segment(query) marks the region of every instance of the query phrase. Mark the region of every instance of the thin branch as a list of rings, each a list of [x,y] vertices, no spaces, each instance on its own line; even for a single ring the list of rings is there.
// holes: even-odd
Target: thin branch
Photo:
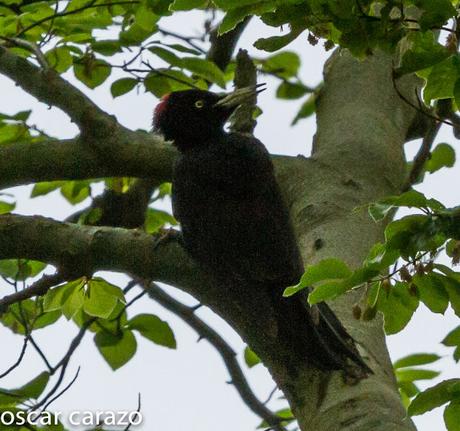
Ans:
[[[58,273],[51,275],[45,275],[37,281],[30,286],[24,289],[9,295],[7,295],[0,299],[0,314],[6,312],[8,308],[11,304],[17,303],[26,299],[31,298],[37,296],[41,296],[45,294],[50,288],[60,283],[65,280],[64,276],[58,272]]]
[[[24,339],[22,348],[18,358],[17,361],[4,372],[0,375],[0,379],[5,377],[6,376],[20,365],[24,357],[27,347],[29,339],[29,336],[25,336]]]
[[[53,368],[50,374],[55,374],[60,368],[60,372],[57,381],[50,391],[46,394],[44,398],[34,405],[31,410],[35,411],[44,406],[45,406],[43,410],[52,402],[65,392],[73,383],[78,375],[79,370],[69,386],[63,390],[59,395],[53,398],[53,396],[58,390],[63,382],[68,365],[73,354],[81,342],[87,330],[98,318],[91,318],[84,323],[76,336],[72,341],[65,355]]]
[[[280,424],[281,420],[278,416],[269,410],[255,395],[250,387],[236,358],[236,354],[227,342],[212,328],[197,316],[194,312],[194,308],[186,306],[169,295],[155,283],[151,283],[145,287],[150,298],[151,298],[186,322],[191,328],[195,330],[201,339],[206,339],[218,352],[223,360],[228,371],[231,377],[231,382],[235,387],[245,404],[256,414],[263,419],[270,425],[278,428],[275,428],[281,430],[284,428]]]
[[[48,401],[48,402],[43,408],[44,411],[47,410],[50,405],[59,398],[68,390],[69,390],[72,385],[74,384],[77,379],[78,378],[81,367],[79,366],[75,375],[68,385],[55,396]]]
[[[397,85],[396,81],[397,79],[396,75],[395,70],[393,70],[392,77],[393,86],[400,99],[420,113],[425,116],[431,119],[448,125],[455,128],[455,124],[445,119],[440,117],[432,112],[429,108],[423,105],[420,100],[417,92],[416,95],[419,104],[417,105],[414,103],[407,97],[403,94]]]
[[[94,8],[106,7],[118,5],[136,4],[141,3],[137,0],[127,1],[117,1],[105,3],[95,4],[97,0],[92,0],[86,5],[76,9],[69,11],[64,11],[59,13],[55,13],[38,20],[23,29],[16,34],[16,37],[19,37],[26,33],[30,30],[48,21],[67,16],[79,13],[86,10]]]
[[[138,405],[136,411],[136,412],[140,413],[141,409],[141,393],[138,393]],[[131,427],[132,423],[129,423],[125,429],[123,430],[125,431],[129,431]]]
[[[66,367],[72,355],[77,348],[80,344],[87,330],[98,318],[94,317],[87,320],[81,327],[76,337],[72,341],[69,347],[67,352],[64,356],[53,368],[54,372],[61,367]]]
[[[198,38],[187,36],[185,36],[169,30],[164,29],[159,27],[158,32],[165,36],[173,37],[186,43],[194,49],[198,51],[203,54],[206,54],[206,50],[205,50],[201,47],[195,43],[193,41],[197,39]]]
[[[50,363],[46,356],[38,344],[37,344],[31,334],[30,336],[29,334],[29,338],[32,345],[35,349],[36,351],[42,359],[49,371],[52,372],[53,370],[53,368]]]
[[[110,133],[117,124],[113,117],[104,112],[85,95],[79,90],[61,77],[58,73],[51,69],[43,69],[34,65],[26,59],[14,54],[4,47],[0,45],[0,73],[10,78],[25,91],[48,105],[55,106],[61,109],[79,126],[81,130],[90,130],[96,127],[101,128],[98,132],[103,132]]]
[[[211,45],[207,54],[207,59],[214,62],[223,72],[230,62],[237,43],[248,24],[252,16],[248,16],[232,30],[222,35],[218,34],[218,26],[210,32],[210,39]]]
[[[39,46],[33,43],[23,39],[8,37],[0,36],[0,38],[16,46],[21,47],[35,54],[37,60],[40,65],[43,69],[48,69],[49,66],[47,61]]]
[[[431,152],[432,146],[441,126],[441,122],[431,122],[430,126],[423,139],[421,146],[414,159],[412,168],[410,172],[406,182],[403,186],[401,191],[403,192],[408,191],[417,180],[422,172],[425,162],[429,159]]]

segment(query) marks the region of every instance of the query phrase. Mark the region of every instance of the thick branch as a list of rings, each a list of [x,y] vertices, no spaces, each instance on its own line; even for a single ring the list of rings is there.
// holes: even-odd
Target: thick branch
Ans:
[[[225,70],[231,59],[237,43],[242,33],[252,17],[248,17],[240,23],[232,30],[222,35],[218,35],[218,26],[212,31],[210,36],[211,46],[208,52],[207,58],[215,63],[221,70]]]
[[[116,122],[113,117],[103,111],[79,90],[61,77],[53,69],[41,69],[25,59],[12,53],[7,49],[0,45],[0,72],[11,79],[24,90],[35,97],[40,101],[49,105],[58,107],[64,111],[81,129],[104,125],[112,125]]]
[[[141,177],[152,177],[161,182],[170,180],[176,151],[171,145],[164,144],[160,138],[143,132],[132,132],[127,130],[120,129],[108,139],[106,145],[112,147],[111,152],[104,157],[94,148],[89,137],[59,141],[55,140],[32,143],[13,143],[0,146],[0,187],[4,188],[19,185],[44,181],[124,176]],[[84,143],[89,141],[88,146]]]
[[[169,295],[155,283],[151,283],[146,289],[149,296],[164,307],[185,321],[190,327],[196,331],[200,338],[205,339],[216,349],[222,358],[231,377],[231,382],[235,387],[244,402],[253,412],[264,420],[275,429],[283,429],[279,425],[281,419],[268,409],[255,395],[250,387],[236,358],[236,353],[231,347],[219,334],[196,315],[194,307],[186,306]]]

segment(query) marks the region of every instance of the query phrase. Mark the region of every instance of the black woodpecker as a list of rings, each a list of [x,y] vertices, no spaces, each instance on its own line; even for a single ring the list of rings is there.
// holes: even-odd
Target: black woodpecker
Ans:
[[[204,269],[219,279],[230,279],[248,286],[264,286],[270,289],[276,301],[290,303],[298,325],[300,312],[308,339],[307,359],[317,368],[328,370],[346,370],[350,362],[365,375],[372,372],[360,357],[351,338],[330,308],[325,303],[309,308],[304,296],[297,295],[292,298],[282,298],[283,288],[297,283],[304,272],[304,268],[287,209],[274,175],[274,169],[269,155],[263,144],[254,137],[237,133],[229,133],[224,130],[224,125],[237,107],[260,91],[260,85],[236,90],[232,93],[223,95],[201,90],[189,90],[174,92],[164,96],[155,109],[153,123],[154,131],[163,135],[166,140],[172,141],[180,153],[174,169],[172,198],[174,215],[181,225],[184,246],[192,258]]]

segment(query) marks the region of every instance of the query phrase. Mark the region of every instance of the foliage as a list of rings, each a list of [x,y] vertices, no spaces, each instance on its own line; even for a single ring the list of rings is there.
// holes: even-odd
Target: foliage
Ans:
[[[88,89],[108,88],[114,99],[135,91],[145,91],[159,98],[172,91],[215,86],[218,90],[225,89],[234,78],[235,61],[222,69],[209,58],[207,42],[190,36],[176,37],[163,28],[164,19],[180,11],[197,9],[224,12],[218,28],[220,34],[228,33],[250,16],[255,15],[273,29],[273,36],[256,40],[253,45],[260,50],[254,60],[260,75],[277,78],[276,97],[281,101],[301,101],[292,125],[313,114],[321,86],[311,87],[301,80],[301,57],[287,46],[294,40],[303,37],[306,43],[316,44],[322,39],[327,50],[336,45],[347,48],[361,60],[379,49],[399,54],[400,60],[393,70],[397,90],[401,77],[414,72],[424,80],[423,98],[418,109],[440,118],[440,100],[447,101],[452,114],[460,105],[460,64],[456,26],[458,2],[447,0],[334,1],[330,0],[133,0],[119,1],[97,0],[45,1],[0,0],[0,43],[15,53],[59,74],[72,76]],[[403,330],[421,303],[434,313],[444,314],[449,306],[460,318],[460,272],[454,269],[460,260],[460,208],[450,208],[411,189],[403,194],[384,198],[367,206],[369,214],[377,223],[386,223],[384,242],[375,244],[360,268],[351,268],[340,259],[330,258],[309,267],[298,284],[285,290],[285,297],[310,288],[310,304],[332,299],[365,285],[365,294],[352,310],[357,319],[372,320],[379,313],[383,314],[386,333],[392,334]],[[113,371],[121,367],[135,356],[139,335],[160,346],[175,349],[176,341],[173,331],[165,321],[153,314],[128,315],[129,306],[141,296],[133,296],[128,285],[124,290],[97,275],[55,284],[44,296],[17,302],[1,315],[0,322],[14,333],[28,338],[34,331],[52,325],[62,317],[74,322],[77,331],[92,331],[97,349]],[[444,419],[449,430],[457,430],[460,412],[460,383],[458,379],[445,380],[421,393],[417,381],[436,378],[439,372],[419,367],[439,361],[437,354],[420,353],[398,360],[394,366],[401,395],[410,415],[417,415],[446,404]],[[79,223],[98,225],[105,215],[103,209],[91,207],[101,186],[119,197],[129,195],[139,183],[133,178],[65,180],[36,183],[30,197],[36,199],[58,191],[70,205],[89,205],[77,218]],[[55,139],[33,123],[32,110],[0,115],[0,145],[49,142]],[[19,409],[45,395],[49,377],[66,363],[64,357],[58,367],[42,373],[18,389],[0,389],[0,408]],[[0,261],[0,274],[14,287],[30,285],[46,270],[46,264],[38,261],[12,259]],[[158,207],[158,203],[170,194],[170,184],[161,184],[145,210],[145,220],[141,228],[151,235],[178,224],[171,214]],[[449,144],[440,143],[429,153],[416,180],[422,182],[426,175],[455,165],[455,151]],[[460,361],[460,330],[459,326],[446,335],[442,343],[452,348],[454,361]],[[16,204],[10,195],[1,194],[0,215],[13,211]],[[243,355],[249,369],[261,361],[248,346]],[[410,208],[411,214],[389,223],[390,218],[398,208]],[[292,420],[291,410],[283,409],[276,413],[288,422]],[[450,257],[452,267],[441,263],[441,255]],[[437,38],[441,28],[448,36]],[[415,6],[420,14],[412,13]]]

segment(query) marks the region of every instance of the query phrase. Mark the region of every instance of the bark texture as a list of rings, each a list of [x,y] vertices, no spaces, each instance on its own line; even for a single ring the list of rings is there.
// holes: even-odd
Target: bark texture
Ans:
[[[37,217],[6,215],[0,217],[0,258],[28,258],[41,260],[57,265],[67,277],[92,274],[96,270],[119,271],[168,283],[190,293],[228,321],[261,358],[287,397],[303,431],[402,431],[414,429],[412,423],[404,418],[405,412],[400,401],[386,347],[381,318],[365,324],[352,318],[352,305],[360,298],[361,292],[349,294],[331,304],[359,345],[363,356],[376,374],[354,386],[345,383],[339,373],[326,374],[310,369],[302,356],[296,354],[296,334],[303,329],[297,327],[273,305],[271,298],[261,290],[221,285],[197,269],[175,240],[161,242],[139,230],[104,227],[89,227]],[[311,158],[276,157],[275,165],[290,208],[305,261],[311,264],[329,256],[343,259],[352,267],[359,266],[373,244],[382,239],[384,226],[371,221],[365,210],[353,211],[357,207],[398,192],[405,179],[403,145],[417,113],[396,94],[391,77],[393,59],[383,54],[376,54],[361,63],[346,53],[338,51],[326,65],[325,84],[317,104],[318,133]],[[169,180],[175,152],[157,138],[124,128],[63,79],[49,71],[45,78],[37,67],[0,47],[0,72],[14,80],[24,89],[44,102],[61,108],[80,126],[81,136],[69,141],[26,144],[16,143],[0,148],[0,183],[3,187],[53,179],[70,179],[130,175],[154,177],[157,181]],[[411,78],[398,85],[414,98],[417,81]],[[70,103],[68,94],[76,96],[78,103]],[[7,307],[11,299],[0,303]]]
[[[405,164],[403,148],[407,133],[416,118],[416,112],[397,95],[392,82],[392,59],[380,52],[362,62],[352,58],[347,52],[337,51],[325,66],[325,84],[317,103],[317,131],[312,157],[308,159],[298,159],[294,167],[285,166],[280,173],[281,183],[285,186],[294,222],[305,261],[311,264],[328,257],[334,257],[344,260],[352,267],[359,267],[373,244],[383,239],[384,225],[374,223],[365,211],[356,208],[385,196],[398,193],[405,178]],[[357,342],[363,356],[376,374],[354,386],[347,386],[337,374],[328,380],[306,369],[300,372],[303,377],[284,383],[284,390],[291,403],[302,430],[341,431],[355,431],[414,430],[414,426],[405,416],[405,410],[401,404],[385,342],[382,320],[379,316],[371,322],[356,321],[352,314],[352,307],[363,293],[358,291],[346,295],[330,304]],[[400,84],[410,97],[415,94],[417,82],[413,77]]]

